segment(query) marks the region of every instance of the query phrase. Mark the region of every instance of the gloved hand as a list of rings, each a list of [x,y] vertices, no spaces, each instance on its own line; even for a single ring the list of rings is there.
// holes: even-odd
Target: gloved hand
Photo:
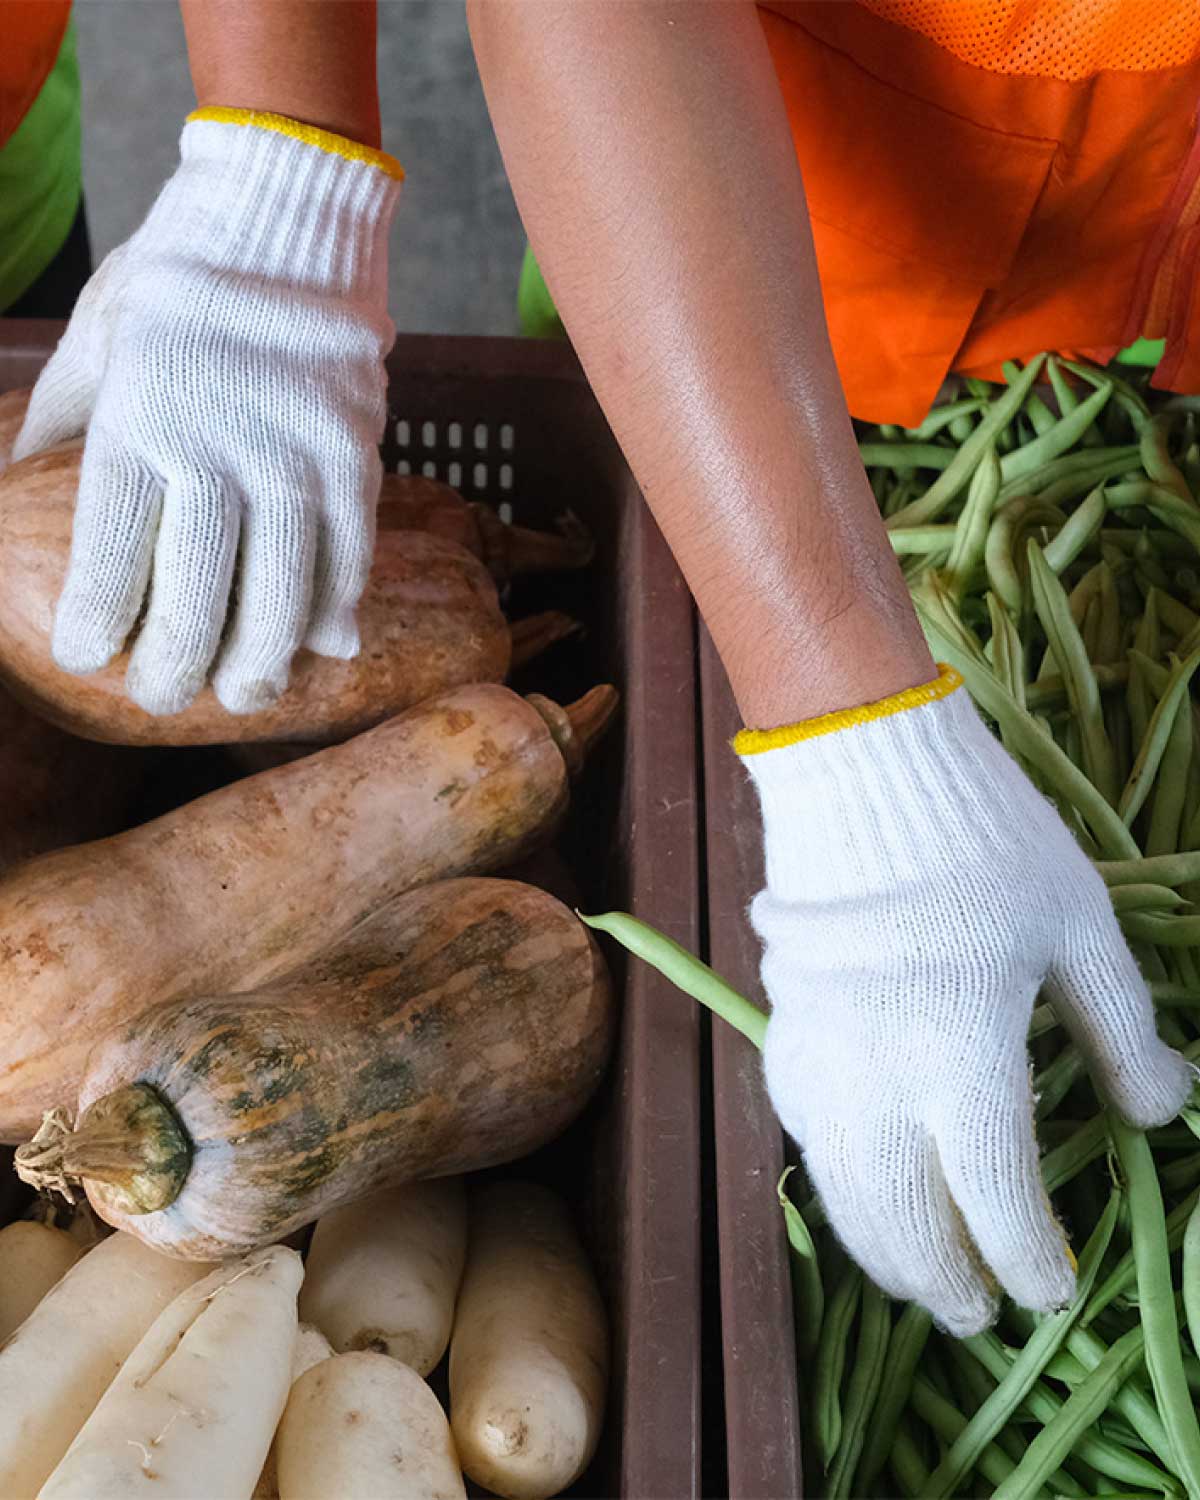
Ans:
[[[1111,909],[1104,884],[1057,814],[980,720],[957,674],[945,667],[935,683],[858,710],[767,733],[743,732],[736,742],[760,794],[765,832],[767,883],[752,905],[752,920],[764,944],[763,979],[772,1007],[765,1047],[767,1087],[781,1121],[802,1148],[807,1170],[838,1236],[878,1286],[896,1297],[921,1302],[948,1331],[961,1337],[985,1328],[996,1314],[996,1281],[1021,1305],[1041,1311],[1063,1305],[1073,1294],[1074,1268],[1040,1179],[1026,1038],[1035,996],[1043,988],[1087,1061],[1100,1093],[1131,1122],[1146,1127],[1170,1120],[1190,1093],[1192,1068],[1157,1037],[1149,994]]]
[[[139,230],[105,260],[84,290],[63,339],[36,385],[14,452],[19,458],[87,431],[69,569],[53,627],[53,654],[60,667],[77,674],[98,670],[120,650],[146,603],[126,681],[133,700],[156,715],[179,711],[195,697],[216,658],[214,688],[226,709],[247,713],[270,703],[286,685],[291,658],[301,644],[322,655],[351,658],[359,647],[354,611],[371,562],[386,386],[383,360],[395,333],[387,315],[387,238],[402,175],[392,157],[279,116],[207,108],[190,117],[181,138],[181,161]]]

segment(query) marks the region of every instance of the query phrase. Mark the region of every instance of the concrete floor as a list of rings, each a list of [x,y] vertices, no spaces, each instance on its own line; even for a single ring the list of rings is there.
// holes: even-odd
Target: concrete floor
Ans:
[[[391,311],[400,331],[501,334],[516,332],[515,294],[524,240],[475,71],[461,0],[380,0],[379,61],[384,146],[402,161],[407,174],[391,243]],[[76,0],[84,110],[84,163],[89,221],[97,258],[133,231],[175,164],[181,122],[194,103],[176,0]]]

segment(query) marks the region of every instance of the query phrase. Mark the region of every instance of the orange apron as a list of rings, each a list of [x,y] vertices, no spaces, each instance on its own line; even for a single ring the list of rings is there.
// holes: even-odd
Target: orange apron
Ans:
[[[784,96],[807,194],[831,338],[850,409],[861,419],[915,424],[923,417],[949,370],[994,377],[1002,360],[1053,348],[1105,359],[1141,336],[1167,339],[1155,386],[1200,392],[1200,4],[1181,0],[760,0],[760,15]]]
[[[41,89],[57,58],[70,14],[70,0],[0,0],[0,148],[4,145],[19,125]]]

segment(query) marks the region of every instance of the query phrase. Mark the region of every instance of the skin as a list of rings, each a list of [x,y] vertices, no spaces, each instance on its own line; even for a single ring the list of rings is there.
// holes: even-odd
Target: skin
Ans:
[[[697,600],[749,725],[767,727],[880,698],[936,675],[859,461],[828,341],[803,189],[778,88],[753,5],[744,0],[700,4],[671,0],[469,0],[468,13],[479,68],[513,187],[533,245],[596,393]],[[379,140],[373,4],[350,0],[181,0],[199,103],[275,110],[374,144]]]
[[[376,5],[372,0],[180,0],[191,70],[199,106],[244,108],[281,114],[378,148],[380,144],[380,122],[376,76]]]
[[[780,94],[753,4],[656,0],[468,0],[468,15],[480,73],[513,188],[536,255],[594,389],[697,600],[748,724],[767,727],[870,701],[931,679],[935,673],[862,470],[830,350],[803,188]]]

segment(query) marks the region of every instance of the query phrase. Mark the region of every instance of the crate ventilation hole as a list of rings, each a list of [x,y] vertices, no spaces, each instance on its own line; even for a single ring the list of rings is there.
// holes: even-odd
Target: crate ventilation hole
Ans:
[[[456,420],[447,422],[440,442],[437,423],[429,420],[418,423],[399,417],[394,427],[396,445],[405,456],[399,459],[395,470],[402,475],[417,473],[427,478],[442,479],[454,488],[468,488],[476,494],[487,493],[494,472],[496,486],[503,493],[511,492],[513,485],[513,464],[505,459],[490,465],[487,458],[492,433],[486,423],[465,424]],[[501,454],[511,454],[514,447],[514,428],[505,422],[498,429],[498,447]],[[508,504],[500,504],[501,515],[506,520],[512,518]]]

